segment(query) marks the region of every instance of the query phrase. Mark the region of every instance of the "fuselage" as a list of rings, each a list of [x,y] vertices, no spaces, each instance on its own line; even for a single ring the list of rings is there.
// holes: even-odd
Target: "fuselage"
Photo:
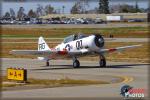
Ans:
[[[63,42],[55,47],[56,50],[59,51],[67,50],[69,52],[83,51],[83,52],[87,50],[87,51],[92,52],[96,52],[100,50],[101,47],[102,49],[104,45],[99,44],[102,42],[104,42],[103,38],[101,37],[97,37],[97,35],[91,35],[80,39],[78,39],[65,43]]]

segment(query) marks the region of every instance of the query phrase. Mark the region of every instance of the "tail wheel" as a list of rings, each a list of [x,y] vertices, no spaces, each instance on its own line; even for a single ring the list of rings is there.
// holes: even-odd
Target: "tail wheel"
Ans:
[[[104,56],[101,56],[100,59],[99,63],[100,67],[106,67],[106,60]]]
[[[75,68],[79,68],[80,66],[80,62],[77,60],[76,59],[73,63],[73,67]]]

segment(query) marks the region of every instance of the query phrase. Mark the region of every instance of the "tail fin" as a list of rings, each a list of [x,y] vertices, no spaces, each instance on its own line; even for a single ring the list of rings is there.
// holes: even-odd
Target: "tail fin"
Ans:
[[[38,51],[45,51],[50,50],[49,46],[48,46],[43,37],[39,37],[38,44]]]

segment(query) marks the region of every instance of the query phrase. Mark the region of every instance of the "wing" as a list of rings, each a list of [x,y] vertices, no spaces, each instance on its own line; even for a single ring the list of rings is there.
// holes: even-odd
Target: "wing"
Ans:
[[[24,55],[35,55],[39,56],[43,55],[44,56],[49,55],[53,52],[49,51],[45,51],[31,50],[13,50],[9,52],[11,53],[10,54]]]
[[[114,52],[119,51],[119,52],[130,48],[133,48],[141,46],[142,45],[134,45],[130,46],[126,46],[114,48],[106,49],[101,49],[99,53],[110,53]]]
[[[23,55],[32,55],[43,56],[47,56],[54,55],[52,56],[56,55],[54,56],[60,55],[64,55],[62,56],[67,55],[67,56],[70,55],[79,55],[85,53],[87,53],[89,51],[85,49],[85,51],[83,48],[83,50],[71,52],[66,50],[62,51],[52,50],[43,51],[33,50],[14,50],[10,51],[10,54]]]
[[[52,50],[41,51],[35,50],[14,50],[10,51],[11,54],[26,55],[34,55],[41,56],[45,57],[56,58],[60,56],[61,59],[61,56],[67,56],[80,55],[88,53],[90,54],[90,51],[86,49],[84,49],[80,50],[71,52],[66,50],[62,51]],[[106,49],[99,49],[101,50],[97,53],[101,54],[110,53],[114,52],[119,51],[119,52],[130,48],[133,48],[141,46],[142,45],[134,45],[130,46],[126,46],[114,48]]]

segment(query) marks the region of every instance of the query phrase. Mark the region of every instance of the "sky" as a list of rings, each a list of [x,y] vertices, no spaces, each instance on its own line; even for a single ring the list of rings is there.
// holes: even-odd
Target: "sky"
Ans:
[[[62,6],[65,6],[64,11],[64,13],[68,14],[69,12],[70,14],[70,10],[76,1],[80,1],[78,0],[44,0],[46,1],[42,0],[31,0],[29,1],[27,0],[27,2],[6,2],[2,1],[1,6],[2,4],[2,15],[6,14],[4,13],[8,11],[9,11],[10,8],[13,8],[16,13],[18,11],[20,7],[24,7],[25,9],[25,13],[26,13],[31,9],[35,10],[36,9],[38,4],[42,5],[44,6],[49,4],[54,7],[54,9],[58,10],[61,9],[61,14],[62,12]],[[109,6],[110,5],[126,4],[132,5],[135,5],[136,0],[110,0]],[[100,0],[89,0],[88,3],[89,6],[87,6],[87,9],[95,9],[93,8],[98,7],[98,1]],[[148,0],[137,0],[138,2],[139,7],[142,8],[148,8]]]

